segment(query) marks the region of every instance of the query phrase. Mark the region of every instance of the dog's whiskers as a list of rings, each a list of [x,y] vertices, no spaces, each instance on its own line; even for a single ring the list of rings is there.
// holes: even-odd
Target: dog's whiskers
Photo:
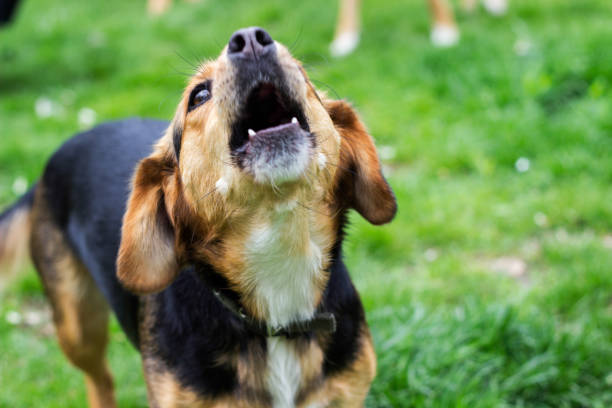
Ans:
[[[197,71],[198,67],[198,65],[189,60],[179,52],[175,50],[175,54],[181,59],[188,65],[194,69],[194,71]]]
[[[301,26],[296,38],[290,46],[288,46],[288,48],[292,54],[296,55],[297,53],[295,52],[297,48],[298,44],[299,45],[302,38],[303,30],[303,26]]]
[[[310,81],[316,84],[318,85],[316,86],[322,86],[326,88],[333,94],[336,99],[341,99],[340,95],[338,93],[332,86],[327,83],[323,81],[312,78],[310,78]]]

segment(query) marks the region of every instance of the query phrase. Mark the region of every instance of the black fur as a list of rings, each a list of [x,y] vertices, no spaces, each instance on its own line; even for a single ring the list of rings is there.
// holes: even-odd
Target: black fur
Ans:
[[[239,392],[236,374],[233,368],[226,363],[218,363],[219,357],[223,355],[234,355],[244,352],[249,348],[254,348],[265,354],[266,343],[264,338],[248,331],[242,322],[221,304],[213,294],[211,288],[202,280],[202,276],[214,273],[210,266],[204,265],[183,270],[179,276],[171,286],[159,294],[153,296],[157,310],[152,334],[159,356],[171,370],[175,372],[182,383],[204,395],[215,397]],[[253,390],[246,390],[246,398],[260,400],[264,399],[263,403],[268,403],[265,395],[259,395]]]
[[[51,158],[42,177],[42,183],[45,187],[45,198],[58,225],[64,232],[67,240],[77,255],[90,272],[114,311],[122,327],[133,344],[138,348],[138,333],[137,324],[138,298],[122,288],[116,277],[116,261],[120,240],[120,229],[129,193],[130,183],[136,164],[152,152],[154,143],[158,140],[168,126],[168,122],[138,119],[128,120],[104,124],[68,140]]]
[[[204,396],[211,397],[238,393],[248,399],[268,405],[270,396],[258,390],[237,390],[237,374],[231,366],[219,363],[220,355],[250,352],[266,353],[266,338],[249,331],[242,322],[226,309],[212,293],[211,287],[222,288],[228,286],[220,274],[208,265],[195,265],[184,269],[170,286],[160,293],[139,298],[123,289],[117,280],[115,263],[119,247],[121,224],[129,192],[130,181],[138,161],[150,154],[153,146],[168,126],[167,122],[139,119],[130,119],[101,125],[69,140],[51,157],[42,177],[46,200],[57,223],[77,255],[87,268],[109,302],[127,336],[137,348],[141,346],[139,337],[139,301],[153,306],[153,323],[146,339],[155,343],[152,347],[147,347],[163,365],[175,372],[180,382]],[[325,351],[324,375],[331,375],[346,368],[355,358],[358,351],[359,332],[365,323],[362,305],[341,258],[341,244],[345,217],[342,215],[336,244],[332,252],[331,276],[319,311],[334,312],[338,329]],[[30,191],[16,206],[31,203],[32,195]],[[307,334],[302,337],[306,341],[314,341],[314,336]]]
[[[175,126],[173,130],[173,144],[175,152],[177,162],[179,162],[180,158],[180,153],[182,142],[183,129],[179,126]]]

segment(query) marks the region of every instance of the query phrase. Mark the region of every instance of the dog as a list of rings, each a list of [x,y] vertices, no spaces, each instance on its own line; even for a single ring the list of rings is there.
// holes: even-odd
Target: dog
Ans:
[[[343,57],[354,51],[359,43],[360,35],[360,0],[339,0],[339,10],[334,39],[330,45],[330,54],[335,57]],[[456,45],[459,41],[460,35],[452,9],[446,0],[427,0],[432,16],[432,25],[430,38],[433,45],[439,47],[448,47]],[[484,7],[493,15],[503,15],[507,9],[507,0],[483,0]],[[470,11],[476,7],[476,0],[463,0],[462,3],[465,10]]]
[[[0,216],[0,258],[7,264],[27,245],[51,306],[59,344],[70,361],[84,373],[90,407],[116,407],[112,378],[104,357],[108,339],[108,319],[111,309],[132,344],[140,351],[149,402],[152,407],[361,407],[375,375],[376,359],[362,304],[341,257],[348,210],[353,209],[375,226],[391,221],[397,210],[395,195],[384,177],[373,140],[348,102],[329,99],[313,87],[302,65],[262,28],[252,27],[235,32],[217,59],[203,64],[190,79],[171,122],[143,119],[131,119],[103,124],[69,139],[50,159],[38,183]]]

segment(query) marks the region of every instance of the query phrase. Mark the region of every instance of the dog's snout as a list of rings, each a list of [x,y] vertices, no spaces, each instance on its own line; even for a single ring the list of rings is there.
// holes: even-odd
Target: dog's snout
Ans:
[[[275,45],[269,33],[263,29],[258,27],[251,27],[236,31],[230,38],[228,46],[228,56],[232,59],[258,59],[266,56],[274,52],[275,48]]]

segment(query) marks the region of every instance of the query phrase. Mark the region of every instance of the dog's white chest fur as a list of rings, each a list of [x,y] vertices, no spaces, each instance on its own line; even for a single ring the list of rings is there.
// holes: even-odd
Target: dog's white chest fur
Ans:
[[[275,338],[269,338],[267,342],[268,354],[268,364],[266,378],[268,389],[273,399],[273,408],[293,408],[296,394],[300,385],[301,375],[301,367],[293,345],[287,339],[277,337]]]
[[[291,206],[285,206],[274,214],[269,222],[254,228],[246,245],[247,272],[246,276],[249,286],[253,288],[253,294],[259,307],[267,317],[268,324],[275,326],[285,325],[293,321],[311,318],[314,312],[315,282],[321,272],[322,264],[322,254],[319,245],[312,241],[308,225],[307,215],[291,211]]]
[[[283,326],[293,321],[311,318],[314,314],[315,304],[316,279],[322,271],[322,256],[320,246],[312,241],[308,225],[308,214],[297,214],[289,204],[278,209],[269,221],[254,229],[246,245],[247,275],[258,305],[266,313],[268,325]],[[301,368],[297,354],[290,340],[280,337],[268,339],[268,364],[266,378],[268,389],[273,399],[273,408],[292,408],[301,381]]]

